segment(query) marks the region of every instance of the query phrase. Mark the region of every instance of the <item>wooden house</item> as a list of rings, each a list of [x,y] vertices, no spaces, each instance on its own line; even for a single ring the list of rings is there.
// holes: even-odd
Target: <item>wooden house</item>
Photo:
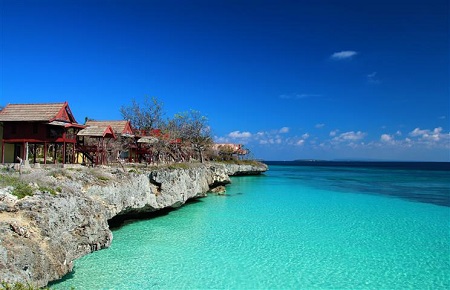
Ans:
[[[63,103],[27,104],[9,104],[0,111],[0,121],[3,133],[4,134],[0,134],[1,142],[1,163],[13,163],[22,160],[26,163],[75,163],[76,135],[84,126],[77,123],[71,111],[67,102]]]
[[[86,121],[85,125],[88,127],[91,126],[96,126],[100,127],[105,126],[110,126],[113,130],[117,137],[118,136],[122,136],[126,137],[129,136],[129,137],[133,136],[133,129],[132,129],[130,121],[124,120],[114,121],[116,120],[110,121],[99,121],[89,120],[91,121]]]
[[[188,160],[181,150],[182,138],[172,138],[169,133],[165,133],[160,129],[152,129],[150,130],[136,130],[134,135],[135,143],[130,148],[130,162],[145,162],[149,163],[158,162],[171,162]]]
[[[98,126],[90,126],[85,128],[78,132],[77,137],[78,140],[77,145],[77,158],[79,161],[79,154],[81,154],[82,159],[82,163],[87,163],[86,160],[87,159],[93,164],[101,164],[103,165],[108,164],[109,150],[109,142],[113,139],[117,139],[111,126],[107,125],[100,125]]]
[[[79,152],[84,154],[83,158],[87,158],[92,162],[96,164],[106,164],[115,161],[119,158],[123,159],[128,157],[128,152],[129,144],[134,142],[134,138],[133,131],[131,127],[130,121],[125,120],[103,121],[96,121],[92,120],[85,123],[86,128],[78,133]]]
[[[246,150],[242,144],[226,143],[217,143],[212,146],[212,148],[219,157],[225,160],[238,159],[243,156],[247,155],[249,153],[247,149]]]

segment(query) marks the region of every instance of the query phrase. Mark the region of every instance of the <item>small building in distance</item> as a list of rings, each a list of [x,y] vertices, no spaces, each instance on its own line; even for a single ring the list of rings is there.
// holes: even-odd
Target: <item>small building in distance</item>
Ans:
[[[2,163],[13,163],[23,159],[24,164],[31,163],[74,163],[76,150],[77,134],[84,126],[77,123],[71,111],[67,102],[62,103],[24,104],[9,104],[0,111],[0,121],[2,129],[0,133],[1,143],[1,152],[0,158]]]
[[[131,143],[133,143],[134,139],[133,131],[131,127],[130,121],[124,120],[100,121],[90,120],[85,123],[86,128],[78,133],[78,152],[82,154],[84,164],[87,159],[95,164],[108,164],[115,161],[119,158],[124,158],[128,157],[128,151]]]
[[[248,150],[244,148],[245,147],[241,144],[229,143],[217,143],[212,146],[212,148],[215,152],[215,153],[219,158],[223,160],[227,160],[238,159],[248,154]]]

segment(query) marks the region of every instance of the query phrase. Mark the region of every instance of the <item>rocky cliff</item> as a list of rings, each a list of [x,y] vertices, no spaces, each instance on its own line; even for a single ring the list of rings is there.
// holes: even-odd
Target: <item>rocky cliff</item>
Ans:
[[[268,170],[268,166],[267,165],[263,163],[245,164],[234,164],[230,163],[225,165],[224,166],[229,176],[236,176],[253,175],[257,175]]]
[[[134,213],[153,212],[163,209],[179,207],[192,198],[204,197],[212,189],[230,183],[229,175],[239,175],[247,173],[258,174],[267,170],[266,165],[227,165],[211,163],[183,168],[138,169],[96,168],[49,169],[33,169],[23,174],[19,178],[34,190],[34,195],[19,199],[10,194],[14,187],[0,188],[0,281],[17,282],[26,282],[39,286],[45,286],[50,281],[58,279],[72,270],[74,260],[89,253],[110,246],[112,239],[112,234],[109,228],[108,221],[115,217]]]

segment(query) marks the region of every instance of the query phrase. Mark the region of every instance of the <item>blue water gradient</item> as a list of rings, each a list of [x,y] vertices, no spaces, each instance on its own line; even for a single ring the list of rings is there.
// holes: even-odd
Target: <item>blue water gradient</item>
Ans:
[[[72,285],[77,289],[247,289],[251,288],[266,289],[337,289],[450,289],[450,207],[437,203],[423,202],[423,198],[404,197],[412,192],[416,195],[444,195],[450,187],[450,180],[421,172],[379,169],[375,172],[365,168],[326,168],[273,165],[265,175],[232,178],[233,184],[227,187],[227,196],[208,196],[161,217],[133,222],[115,230],[112,247],[83,257],[75,262],[74,272],[58,283],[52,285],[52,289],[69,289]]]

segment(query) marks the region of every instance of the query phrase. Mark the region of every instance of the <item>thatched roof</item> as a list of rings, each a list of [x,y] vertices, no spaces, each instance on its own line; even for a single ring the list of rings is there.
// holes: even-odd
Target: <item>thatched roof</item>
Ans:
[[[140,138],[139,137],[138,143],[144,143],[153,144],[158,142],[159,140],[158,138],[150,136],[145,136]]]
[[[83,129],[77,133],[78,136],[95,137],[97,137],[116,138],[116,137],[113,130],[110,126],[101,126],[103,127],[95,126],[91,126],[84,129]]]
[[[9,104],[4,108],[0,112],[0,122],[17,121],[41,121],[50,122],[55,120],[73,123],[76,123],[75,119],[70,110],[68,106],[67,102],[63,103],[55,103],[33,104]]]
[[[115,134],[125,134],[132,135],[133,133],[131,126],[130,121],[124,120],[120,120],[118,121],[87,121],[85,125],[88,126],[93,126],[102,127],[109,126],[113,129]]]

